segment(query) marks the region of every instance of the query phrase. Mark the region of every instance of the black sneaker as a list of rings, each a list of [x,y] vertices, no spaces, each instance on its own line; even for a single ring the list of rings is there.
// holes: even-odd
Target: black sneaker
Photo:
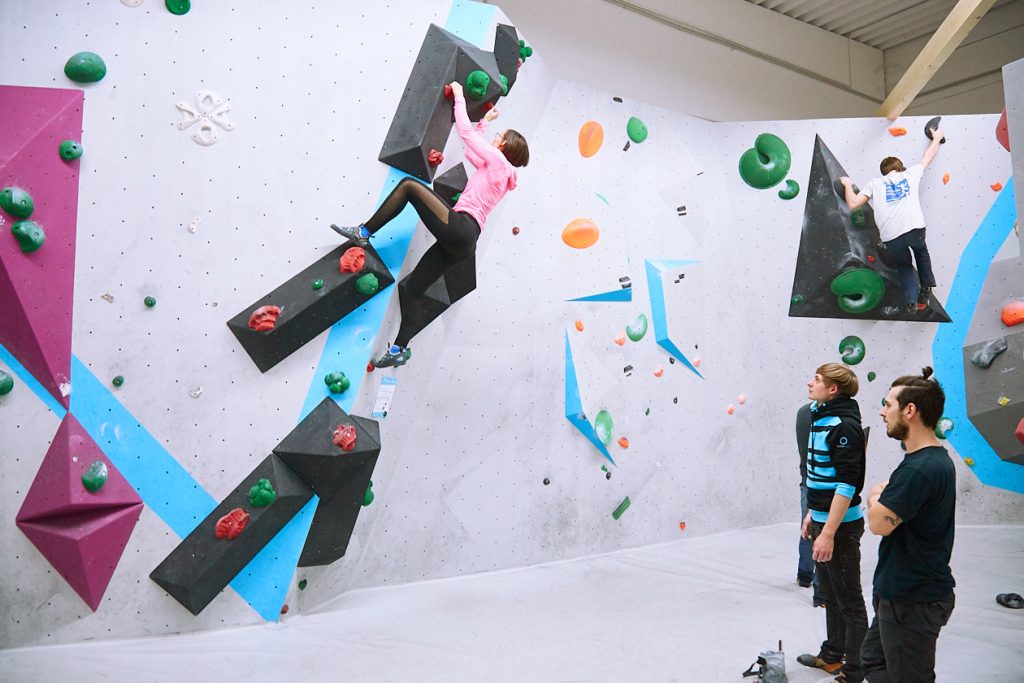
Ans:
[[[920,287],[919,294],[917,300],[917,304],[927,306],[932,293],[932,287]]]
[[[331,224],[331,228],[339,234],[361,247],[368,245],[370,235],[363,225],[355,226],[339,226]]]
[[[839,671],[842,667],[842,662],[828,662],[817,656],[809,654],[802,654],[797,657],[797,662],[802,665],[812,668],[818,668],[823,670],[828,673],[833,674]],[[839,675],[842,676],[841,672]]]

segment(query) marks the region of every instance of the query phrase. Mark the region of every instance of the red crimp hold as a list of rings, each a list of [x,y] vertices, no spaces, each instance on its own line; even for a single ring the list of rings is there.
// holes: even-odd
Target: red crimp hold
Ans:
[[[453,90],[450,84],[445,84],[443,90],[445,99],[449,100],[453,100],[454,97]]]
[[[1015,430],[1015,435],[1018,440],[1024,445],[1024,417],[1019,422]]]
[[[333,441],[334,445],[347,452],[351,451],[355,448],[356,440],[356,430],[354,425],[338,425],[333,434]]]
[[[490,102],[485,102],[482,108],[483,108],[484,113],[490,110],[495,107],[494,103]]]
[[[345,273],[354,273],[359,272],[364,268],[366,256],[364,249],[357,247],[351,247],[343,254],[340,260],[339,265],[340,272]]]
[[[248,322],[249,328],[257,332],[261,332],[273,330],[276,324],[277,317],[281,314],[281,309],[273,305],[266,305],[255,310],[251,315]]]
[[[431,149],[428,155],[428,163],[432,166],[437,166],[442,163],[444,159],[443,154],[439,151],[435,149]]]
[[[366,372],[368,373],[372,372],[376,368],[375,367],[372,362],[372,361],[367,363]]]
[[[240,507],[232,510],[217,521],[215,527],[215,536],[219,539],[227,538],[229,541],[234,539],[245,529],[251,515]]]

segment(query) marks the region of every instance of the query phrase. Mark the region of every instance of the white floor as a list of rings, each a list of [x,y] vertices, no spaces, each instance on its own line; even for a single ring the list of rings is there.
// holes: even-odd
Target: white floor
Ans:
[[[317,614],[289,615],[282,624],[197,634],[0,652],[0,681],[131,681],[304,682],[339,681],[678,681],[690,683],[741,682],[740,674],[762,650],[783,641],[790,683],[830,682],[826,674],[799,666],[794,660],[800,652],[815,652],[824,635],[824,611],[812,608],[810,590],[795,586],[796,524],[786,524],[740,531],[537,567],[348,593]],[[958,527],[954,557],[958,605],[938,644],[937,680],[952,683],[1017,683],[1024,680],[1024,610],[1011,610],[995,604],[997,592],[1024,592],[1024,527]],[[866,536],[863,569],[866,593],[876,558],[877,538]]]

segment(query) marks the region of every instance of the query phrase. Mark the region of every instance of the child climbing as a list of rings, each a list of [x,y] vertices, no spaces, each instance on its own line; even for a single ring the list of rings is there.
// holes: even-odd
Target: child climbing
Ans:
[[[429,187],[411,178],[403,178],[368,221],[353,227],[331,225],[336,232],[362,246],[379,230],[411,204],[436,241],[424,254],[408,278],[408,294],[421,298],[428,288],[454,266],[475,254],[477,242],[490,212],[517,184],[515,168],[526,166],[529,160],[529,150],[525,138],[517,131],[509,129],[495,136],[489,145],[480,134],[483,124],[497,117],[497,108],[492,108],[476,128],[469,122],[462,84],[454,81],[451,85],[454,101],[455,126],[466,147],[466,159],[476,169],[454,207],[449,208],[445,201]],[[378,368],[403,366],[412,356],[408,344],[414,332],[409,325],[401,324],[394,342],[373,365]]]
[[[941,142],[945,141],[941,129],[930,127],[931,141],[919,163],[906,169],[899,158],[890,156],[883,159],[880,165],[881,176],[870,181],[861,191],[856,193],[852,179],[844,176],[839,179],[845,189],[845,201],[852,211],[871,201],[875,219],[884,248],[885,259],[896,265],[910,313],[927,309],[932,289],[936,284],[925,239],[925,222],[920,202],[920,186],[923,173],[934,159]],[[911,251],[918,270],[916,278],[912,264]]]

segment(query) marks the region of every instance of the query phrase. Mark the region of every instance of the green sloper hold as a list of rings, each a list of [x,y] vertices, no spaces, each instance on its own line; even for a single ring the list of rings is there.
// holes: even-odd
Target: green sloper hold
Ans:
[[[877,375],[874,371],[869,371],[867,374],[867,378],[869,382],[873,382],[876,379]]]
[[[106,464],[102,461],[97,460],[91,464],[81,478],[82,484],[89,492],[94,493],[98,491],[106,483],[108,476],[108,470]]]
[[[338,394],[342,393],[350,387],[350,381],[343,372],[331,372],[325,376],[324,380],[331,393]]]
[[[103,59],[97,54],[90,52],[81,52],[72,56],[65,65],[64,70],[66,76],[74,82],[84,83],[99,82],[105,75],[107,70]]]
[[[867,225],[866,214],[863,208],[859,208],[852,211],[850,215],[852,225],[858,229],[862,229]]]
[[[782,200],[790,200],[798,196],[800,189],[799,184],[794,179],[786,179],[786,188],[779,190],[778,195]]]
[[[0,396],[7,395],[13,390],[14,385],[14,381],[13,377],[0,369]]]
[[[365,295],[371,295],[377,292],[379,288],[379,282],[376,276],[372,273],[366,273],[358,278],[355,283],[356,290]]]
[[[533,53],[532,47],[527,46],[524,40],[519,40],[519,54],[520,58],[525,62]]]
[[[473,70],[467,77],[465,83],[465,91],[467,95],[473,99],[481,99],[483,98],[490,83],[490,78],[488,74],[481,70]]]
[[[507,95],[508,91],[508,77],[503,74],[499,76],[502,84],[502,86],[504,95]]]
[[[631,503],[630,499],[627,495],[620,504],[616,508],[612,513],[613,519],[618,520],[621,516],[629,507]]]
[[[866,348],[862,339],[856,336],[851,335],[843,338],[840,342],[838,349],[841,354],[843,362],[849,365],[856,365],[864,360],[866,353]]]
[[[268,479],[259,479],[257,484],[251,487],[249,491],[249,496],[250,504],[255,507],[266,507],[276,500],[277,494],[271,483]]]
[[[41,227],[36,222],[29,220],[23,220],[14,223],[11,229],[12,233],[18,241],[22,251],[25,253],[33,252],[41,247],[45,241],[45,234]]]
[[[630,340],[634,342],[640,341],[646,334],[648,326],[648,320],[645,314],[640,314],[633,323],[626,327],[626,333]]]
[[[165,5],[169,12],[176,15],[185,15],[190,9],[191,4],[189,0],[165,0]]]
[[[19,218],[28,218],[32,213],[34,209],[34,201],[28,192],[17,187],[8,186],[0,190],[0,206],[4,211],[13,216]]]
[[[773,134],[763,133],[756,138],[754,147],[744,152],[739,161],[739,172],[742,179],[749,185],[758,189],[767,189],[777,184],[783,180],[791,168],[791,154],[787,145],[779,138]]]
[[[626,129],[629,139],[635,143],[641,143],[645,141],[648,136],[648,127],[643,121],[636,117],[632,117],[628,120]]]
[[[59,146],[59,153],[62,158],[69,161],[81,157],[83,153],[83,149],[80,143],[74,140],[63,140]]]
[[[375,495],[372,490],[372,481],[371,479],[364,494],[364,497],[362,502],[362,506],[368,506],[374,501]]]
[[[597,435],[603,444],[607,446],[611,443],[613,430],[613,422],[612,417],[609,412],[605,410],[601,410],[596,415],[594,423],[594,427]]]
[[[954,422],[950,417],[942,416],[938,422],[934,431],[937,438],[942,439],[947,439],[947,434],[954,429]]]
[[[853,314],[865,313],[873,309],[882,301],[885,291],[885,282],[883,278],[872,270],[865,268],[857,268],[845,272],[833,279],[829,289],[838,296],[837,305],[845,312]]]

